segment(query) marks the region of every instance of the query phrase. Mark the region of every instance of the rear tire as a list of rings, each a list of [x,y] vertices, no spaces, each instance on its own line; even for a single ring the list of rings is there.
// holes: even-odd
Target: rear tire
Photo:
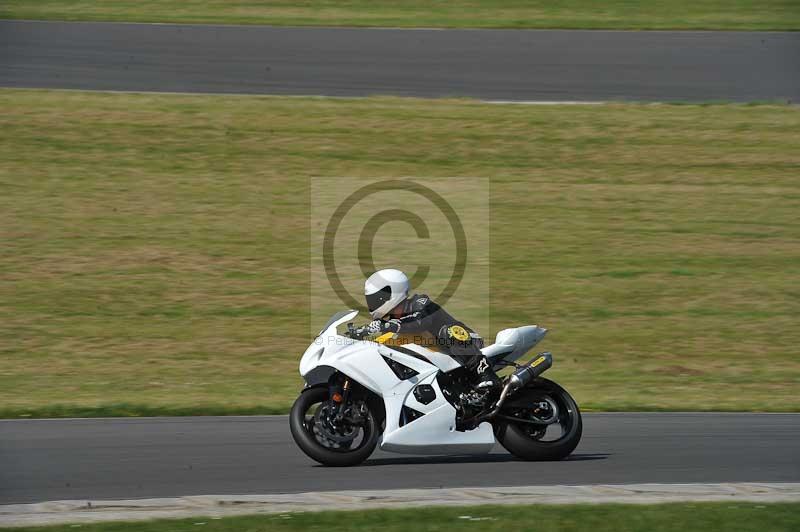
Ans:
[[[313,418],[307,418],[306,414],[314,405],[327,402],[329,393],[327,387],[315,387],[303,391],[294,404],[290,413],[290,429],[295,442],[306,455],[323,465],[337,467],[353,466],[361,463],[371,455],[378,441],[379,435],[378,425],[375,414],[369,408],[362,428],[363,438],[356,448],[351,450],[332,450],[322,445],[318,440],[313,431]]]
[[[541,441],[530,434],[531,425],[500,419],[493,422],[496,436],[501,445],[512,454],[520,459],[533,461],[549,461],[562,460],[571,454],[580,442],[582,431],[582,421],[580,412],[577,404],[567,391],[554,382],[543,378],[537,378],[527,387],[513,396],[509,403],[520,404],[529,396],[533,402],[536,397],[547,395],[555,401],[559,408],[559,421],[564,415],[565,428],[563,433],[556,441]],[[506,407],[499,413],[503,414]]]

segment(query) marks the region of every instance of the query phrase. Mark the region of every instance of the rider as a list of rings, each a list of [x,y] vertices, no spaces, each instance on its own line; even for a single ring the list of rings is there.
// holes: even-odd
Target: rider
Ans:
[[[372,274],[365,282],[365,293],[367,305],[373,321],[363,328],[365,334],[406,333],[433,339],[441,349],[475,374],[475,388],[479,390],[496,390],[500,388],[501,382],[487,359],[480,350],[483,345],[483,339],[463,323],[454,318],[426,295],[415,294],[409,298],[409,279],[403,272],[395,269],[383,269]]]

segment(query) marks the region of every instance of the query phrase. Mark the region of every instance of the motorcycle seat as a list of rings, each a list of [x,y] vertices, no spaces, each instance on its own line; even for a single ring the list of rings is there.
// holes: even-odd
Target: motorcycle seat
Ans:
[[[497,357],[504,354],[510,353],[513,349],[514,345],[506,345],[498,343],[488,345],[481,350],[484,355],[488,358],[492,358]]]
[[[485,347],[481,351],[488,358],[498,358],[513,361],[521,357],[537,344],[545,336],[547,329],[534,325],[526,326],[502,330],[498,332],[495,343]]]

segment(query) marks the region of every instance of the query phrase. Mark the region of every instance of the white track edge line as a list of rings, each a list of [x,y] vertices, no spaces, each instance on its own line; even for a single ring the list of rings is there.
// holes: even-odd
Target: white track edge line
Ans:
[[[246,495],[212,495],[109,501],[53,501],[28,504],[0,505],[0,527],[48,525],[70,523],[84,523],[172,518],[205,517],[218,518],[227,516],[334,510],[358,510],[378,508],[403,508],[427,506],[499,505],[506,504],[603,504],[607,503],[654,504],[677,502],[800,502],[800,483],[760,482],[743,483],[685,484],[625,484],[489,487],[384,490],[357,490],[284,494]]]

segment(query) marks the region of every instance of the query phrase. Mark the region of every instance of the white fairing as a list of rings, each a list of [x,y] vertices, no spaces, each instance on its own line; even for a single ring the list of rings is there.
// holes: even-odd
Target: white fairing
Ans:
[[[521,357],[542,340],[547,332],[547,329],[534,325],[508,329],[498,332],[495,343],[482,349],[483,354],[490,359],[515,361]]]
[[[485,453],[490,451],[495,442],[492,426],[487,421],[471,431],[455,431],[456,410],[444,397],[436,378],[440,372],[449,372],[461,366],[453,358],[441,353],[437,353],[415,344],[407,344],[403,352],[372,341],[355,340],[338,334],[337,327],[355,318],[357,310],[336,314],[305,352],[300,363],[300,373],[309,382],[311,376],[328,375],[334,370],[338,370],[383,398],[386,411],[386,424],[380,445],[383,450],[407,453]],[[500,347],[488,346],[483,351],[488,357],[503,358],[518,358],[544,336],[545,329],[532,326],[502,331],[497,338]],[[417,375],[405,380],[398,378],[386,362],[384,357],[398,362],[416,371]],[[422,384],[431,385],[435,393],[435,399],[427,404],[419,403],[413,393],[415,387]],[[403,406],[407,406],[425,415],[400,426]],[[414,356],[409,351],[422,357]]]

